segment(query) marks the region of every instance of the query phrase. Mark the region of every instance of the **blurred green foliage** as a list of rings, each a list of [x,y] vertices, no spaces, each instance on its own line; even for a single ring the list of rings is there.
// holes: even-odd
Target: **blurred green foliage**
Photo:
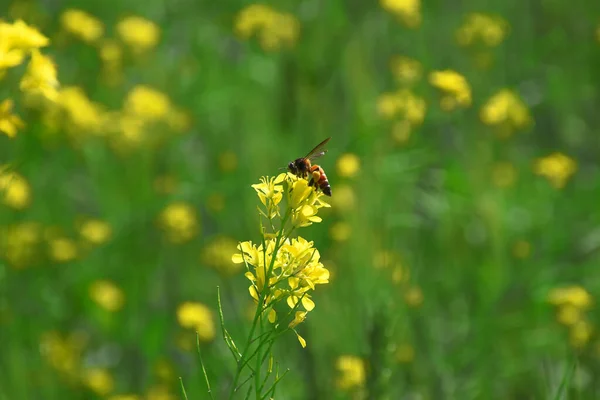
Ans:
[[[338,399],[553,398],[574,361],[576,368],[565,384],[569,397],[596,399],[600,392],[600,345],[596,333],[598,314],[593,304],[600,287],[600,210],[599,127],[600,2],[424,1],[417,0],[265,2],[260,5],[239,1],[18,1],[3,2],[0,9],[4,25],[22,19],[51,39],[40,51],[55,60],[60,88],[49,87],[42,100],[22,83],[29,59],[9,68],[8,29],[0,33],[0,146],[0,399],[180,399],[178,376],[182,377],[189,399],[207,398],[196,350],[196,329],[216,399],[225,397],[234,374],[216,315],[216,290],[221,287],[226,322],[234,339],[247,336],[252,305],[244,272],[230,261],[238,242],[258,237],[257,198],[250,185],[272,175],[330,135],[329,153],[320,160],[333,187],[332,208],[302,235],[318,247],[332,280],[314,295],[316,308],[298,329],[308,344],[303,350],[293,335],[285,336],[274,351],[288,372],[278,391],[277,399]]]

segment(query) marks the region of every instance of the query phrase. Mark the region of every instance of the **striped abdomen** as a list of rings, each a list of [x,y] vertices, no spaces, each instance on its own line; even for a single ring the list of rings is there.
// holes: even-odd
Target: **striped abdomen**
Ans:
[[[311,165],[310,169],[312,176],[309,184],[313,184],[317,187],[321,189],[326,196],[331,196],[331,188],[326,176],[325,172],[321,166],[317,165]]]

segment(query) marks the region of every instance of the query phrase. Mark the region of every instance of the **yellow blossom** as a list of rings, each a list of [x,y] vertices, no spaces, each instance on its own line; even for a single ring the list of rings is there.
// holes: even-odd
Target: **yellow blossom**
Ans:
[[[421,97],[416,95],[411,91],[407,89],[401,89],[396,92],[383,94],[379,97],[377,106],[379,114],[386,119],[392,119],[400,117],[409,124],[409,126],[416,126],[422,124],[426,111],[426,101]]]
[[[41,354],[51,366],[68,377],[74,380],[79,378],[82,353],[87,343],[88,339],[86,335],[80,332],[73,332],[64,336],[55,331],[52,331],[43,333],[40,339],[40,350]]]
[[[66,87],[59,90],[56,102],[65,113],[67,126],[72,132],[85,134],[90,133],[101,133],[104,126],[105,115],[100,105],[91,101],[80,87]]]
[[[360,160],[358,156],[354,154],[350,153],[346,153],[341,156],[337,161],[336,165],[338,174],[342,177],[353,177],[359,172],[360,168]]]
[[[19,49],[12,48],[11,43],[9,43],[7,39],[2,37],[2,30],[0,27],[0,79],[2,78],[4,73],[6,69],[14,67],[21,64],[24,60],[25,54],[23,50]],[[0,26],[2,24],[0,21]]]
[[[159,222],[165,231],[168,239],[172,242],[178,244],[186,242],[195,237],[199,230],[198,216],[194,208],[190,205],[184,202],[176,202],[169,205],[163,210],[159,216]]]
[[[13,103],[12,99],[6,99],[0,103],[0,132],[5,134],[11,138],[16,136],[17,130],[24,127],[24,122],[17,116],[12,113]]]
[[[14,209],[21,210],[29,206],[31,202],[31,189],[29,184],[25,178],[17,173],[7,170],[0,165],[0,198],[4,204]]]
[[[104,32],[104,25],[99,19],[84,11],[76,9],[67,9],[61,16],[61,24],[65,30],[87,43],[94,43],[101,38]]]
[[[244,39],[248,39],[254,35],[258,36],[262,48],[268,51],[273,51],[278,50],[285,45],[290,46],[296,42],[299,35],[300,27],[299,22],[296,17],[290,14],[279,12],[265,5],[259,4],[252,4],[239,12],[236,18],[234,29],[239,36]]]
[[[97,245],[107,242],[112,234],[111,226],[107,222],[96,219],[88,219],[83,222],[80,227],[79,230],[80,235],[87,241],[92,244]]]
[[[355,389],[364,386],[366,378],[365,362],[359,357],[351,355],[343,355],[338,358],[336,362],[336,368],[339,375],[336,381],[336,386],[342,390],[346,390]]]
[[[171,108],[171,102],[167,95],[157,90],[145,85],[136,85],[127,95],[124,106],[125,113],[129,115],[138,117],[145,120],[153,121],[162,120],[166,118]]]
[[[0,22],[0,49],[4,46],[9,46],[14,49],[26,51],[37,49],[47,46],[49,43],[49,39],[42,34],[35,28],[28,25],[23,20],[18,20],[11,24],[1,21]]]
[[[594,333],[594,329],[592,325],[587,321],[583,320],[578,322],[572,326],[569,333],[570,341],[571,345],[576,348],[581,348],[585,346],[589,341]]]
[[[346,222],[338,222],[333,224],[330,228],[330,235],[333,240],[338,242],[342,242],[347,241],[350,237],[352,233],[352,229],[350,225]]]
[[[123,52],[121,46],[117,41],[111,39],[107,39],[102,42],[99,51],[100,57],[104,63],[114,66],[118,65],[122,62]]]
[[[397,56],[392,59],[391,64],[391,69],[393,74],[395,78],[400,84],[409,85],[414,83],[421,79],[423,73],[421,63],[417,60],[413,59],[403,56]]]
[[[264,216],[268,218],[272,218],[279,214],[279,208],[278,206],[283,197],[283,187],[281,184],[287,175],[283,173],[275,177],[262,177],[259,184],[253,184],[252,186],[255,190],[261,202],[265,208],[264,212],[261,211]]]
[[[145,400],[178,400],[181,398],[175,395],[170,391],[169,387],[163,384],[157,384],[159,385],[154,385],[149,388],[145,396]]]
[[[107,400],[142,400],[142,399],[139,395],[133,394],[120,394],[116,395],[113,395],[108,397]]]
[[[114,380],[112,376],[109,371],[103,368],[91,368],[83,372],[83,377],[82,379],[86,386],[88,387],[98,395],[105,396],[112,392],[114,388]]]
[[[473,45],[479,42],[489,47],[494,47],[500,44],[506,36],[508,31],[508,23],[502,18],[498,16],[494,16],[481,13],[471,13],[466,16],[464,23],[458,29],[456,33],[456,38],[459,44],[464,47]]]
[[[459,107],[466,107],[470,106],[472,101],[471,94],[471,88],[464,76],[452,70],[444,70],[442,71],[434,71],[429,74],[429,80],[430,84],[442,92],[441,107],[447,112]]]
[[[213,340],[215,333],[215,328],[211,310],[206,306],[200,303],[194,302],[185,302],[180,304],[177,310],[177,318],[180,325],[185,328],[194,329],[198,334],[200,340],[205,342]]]
[[[559,306],[556,317],[557,321],[562,324],[568,326],[573,326],[583,318],[583,313],[581,309],[573,305],[569,304],[566,304]]]
[[[57,73],[55,65],[48,57],[42,54],[37,49],[32,51],[31,58],[26,71],[20,83],[20,87],[24,92],[34,94],[40,94],[49,100],[55,100],[59,94],[57,90],[59,83],[57,77]]]
[[[125,297],[123,292],[119,287],[109,280],[97,280],[89,287],[89,294],[92,300],[107,311],[114,312],[118,311],[122,308],[125,301]]]
[[[160,39],[160,31],[158,26],[154,22],[138,16],[132,16],[124,19],[119,22],[116,27],[117,32],[125,44],[129,46],[136,52],[145,52],[155,47]]]
[[[231,254],[235,252],[238,244],[231,238],[223,236],[218,236],[210,241],[205,248],[202,255],[202,260],[205,264],[214,268],[220,272],[227,275],[235,273],[240,270],[240,265],[236,264],[231,261]]]
[[[417,28],[421,23],[421,0],[380,0],[380,5],[387,11],[398,16],[404,25],[409,28]]]
[[[577,285],[571,285],[569,286],[561,287],[551,290],[548,296],[548,301],[552,304],[559,306],[564,305],[570,305],[582,309],[586,309],[590,307],[592,303],[592,297],[586,289]]]
[[[37,246],[41,240],[41,228],[39,224],[34,222],[22,222],[17,224],[0,229],[0,252],[2,259],[6,260],[10,265],[16,268],[25,268],[34,260],[37,255]]]
[[[531,124],[532,118],[526,105],[515,92],[508,89],[502,89],[488,100],[482,107],[480,111],[480,119],[487,125],[494,125],[492,126],[505,125],[508,130],[516,129],[522,129]]]
[[[58,237],[49,239],[49,255],[52,260],[58,262],[68,262],[74,260],[78,254],[78,250],[76,245],[74,241],[68,238],[64,237]]]
[[[556,152],[535,161],[534,168],[533,167],[535,173],[546,178],[554,188],[561,189],[565,186],[568,180],[577,170],[577,165],[575,161],[569,157],[561,153]]]

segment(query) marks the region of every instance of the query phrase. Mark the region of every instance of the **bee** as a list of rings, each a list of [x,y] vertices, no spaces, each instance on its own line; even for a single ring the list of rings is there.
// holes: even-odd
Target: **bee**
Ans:
[[[288,170],[292,173],[298,176],[306,179],[310,176],[309,186],[314,186],[322,190],[325,195],[331,196],[331,187],[324,171],[322,167],[316,164],[312,164],[311,161],[324,155],[328,150],[322,150],[331,138],[331,137],[324,140],[309,152],[305,157],[297,159],[288,163]]]

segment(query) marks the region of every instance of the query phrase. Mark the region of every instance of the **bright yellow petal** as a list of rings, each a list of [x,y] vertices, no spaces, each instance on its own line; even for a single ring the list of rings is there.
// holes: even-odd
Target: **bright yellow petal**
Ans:
[[[306,296],[302,298],[302,304],[306,310],[306,311],[310,311],[314,309],[315,305],[315,304],[311,299]]]
[[[306,347],[306,343],[305,339],[296,332],[295,332],[300,343],[303,348],[305,348]]]

